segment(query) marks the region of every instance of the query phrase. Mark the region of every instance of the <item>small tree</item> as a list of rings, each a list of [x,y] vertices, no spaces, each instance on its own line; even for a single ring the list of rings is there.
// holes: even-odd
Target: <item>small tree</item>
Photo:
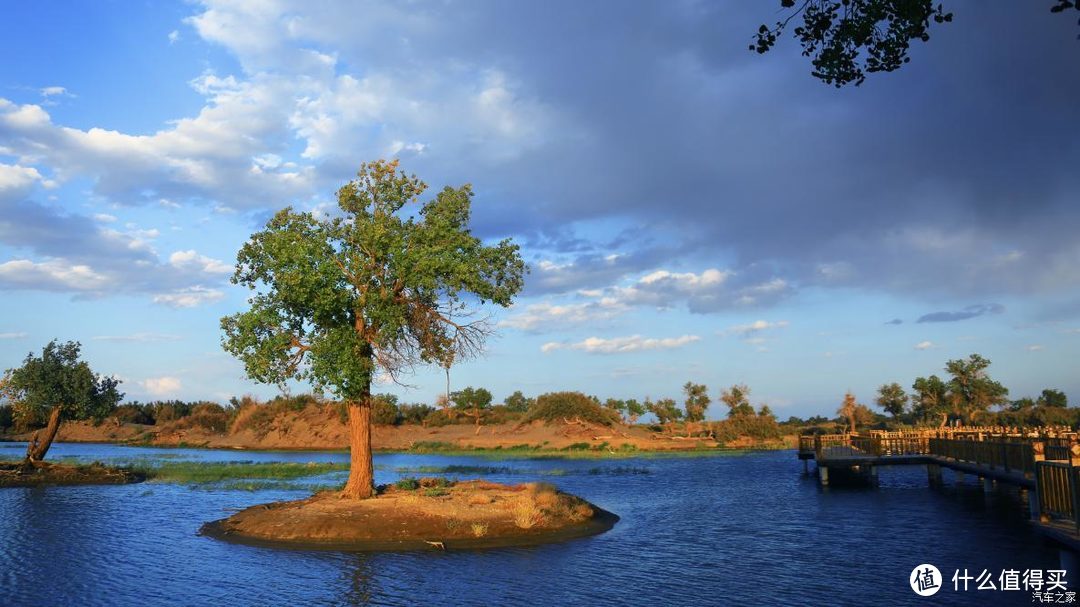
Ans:
[[[490,406],[493,399],[492,394],[484,388],[477,388],[467,387],[462,390],[451,393],[451,400],[454,404],[454,407],[465,415],[474,418],[478,433],[480,427],[483,414]]]
[[[103,419],[113,411],[124,395],[118,391],[119,380],[94,374],[88,364],[80,359],[81,343],[73,341],[64,343],[53,340],[44,347],[40,356],[28,353],[21,367],[8,370],[6,380],[0,388],[1,394],[12,402],[17,415],[37,419],[48,418],[45,428],[36,432],[29,443],[23,464],[30,465],[44,459],[63,420]]]
[[[521,391],[515,391],[514,393],[504,399],[504,404],[508,412],[522,413],[526,412],[535,401],[535,399],[525,397]]]
[[[985,369],[992,363],[978,354],[971,354],[968,359],[960,359],[948,361],[945,368],[953,377],[947,382],[948,394],[948,402],[954,414],[959,416],[967,423],[971,423],[976,416],[987,411],[992,406],[1008,404],[1008,389],[999,383],[989,378]]]
[[[856,402],[855,396],[850,392],[846,393],[842,404],[837,412],[840,417],[846,419],[849,425],[849,432],[855,433],[858,425],[864,425],[870,423],[873,419],[873,414],[866,406]]]
[[[706,386],[702,384],[695,384],[689,381],[682,387],[686,398],[684,404],[687,436],[690,436],[694,424],[704,421],[707,408],[711,402],[711,398],[708,395]]]
[[[249,300],[250,310],[222,319],[223,347],[242,361],[249,376],[258,382],[281,383],[289,379],[310,380],[318,390],[327,389],[347,403],[351,458],[350,473],[342,497],[365,498],[374,494],[371,446],[371,381],[380,369],[391,376],[420,362],[443,365],[479,353],[491,329],[485,320],[473,320],[473,303],[509,306],[523,285],[524,264],[515,245],[508,239],[488,247],[468,231],[472,187],[445,188],[418,209],[406,208],[417,202],[427,186],[417,178],[398,171],[398,162],[378,161],[362,165],[357,178],[337,191],[341,217],[325,218],[287,208],[277,214],[241,248],[233,282],[257,291]]]
[[[948,388],[944,381],[935,374],[928,377],[920,377],[915,380],[912,387],[914,391],[912,398],[913,402],[913,413],[919,419],[926,421],[937,416],[941,417],[939,426],[943,427],[947,423],[949,411],[948,402]]]
[[[634,425],[638,419],[648,411],[644,405],[635,399],[629,399],[625,401],[625,411],[626,415],[625,420],[628,425]]]
[[[676,402],[672,399],[666,398],[651,402],[646,398],[646,405],[649,409],[656,417],[659,423],[669,429],[672,424],[683,417],[683,412],[678,408]]]
[[[890,384],[885,384],[879,387],[876,403],[888,413],[892,415],[895,420],[905,413],[906,405],[908,401],[908,397],[900,384],[894,382]]]
[[[377,394],[372,396],[372,423],[376,425],[397,425],[402,420],[398,405],[398,398],[396,395],[388,394]]]
[[[1044,407],[1057,408],[1067,408],[1068,404],[1067,397],[1065,393],[1059,390],[1053,389],[1044,389],[1041,393],[1037,400],[1037,404]]]
[[[746,415],[754,415],[754,410],[749,400],[750,390],[745,384],[737,384],[722,392],[721,399],[729,408],[728,417],[734,417]]]

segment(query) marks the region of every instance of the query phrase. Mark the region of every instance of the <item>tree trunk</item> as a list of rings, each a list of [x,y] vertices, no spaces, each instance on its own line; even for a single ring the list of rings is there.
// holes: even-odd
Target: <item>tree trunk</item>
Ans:
[[[348,401],[348,420],[350,443],[350,472],[348,480],[342,494],[342,498],[362,499],[371,498],[374,494],[373,465],[371,443],[371,406],[370,387],[368,387],[357,401]]]
[[[849,417],[850,429],[850,433],[855,435],[856,431],[856,420],[854,414],[853,414]]]
[[[61,420],[61,408],[55,405],[51,413],[47,424],[45,428],[36,432],[31,440],[26,453],[24,464],[30,464],[44,459],[57,433]]]

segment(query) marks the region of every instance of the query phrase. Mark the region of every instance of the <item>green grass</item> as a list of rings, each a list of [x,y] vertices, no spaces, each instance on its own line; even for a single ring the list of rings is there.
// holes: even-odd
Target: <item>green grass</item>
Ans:
[[[149,480],[164,482],[191,483],[219,483],[223,481],[240,480],[250,481],[257,480],[285,480],[320,475],[332,472],[348,470],[348,463],[289,463],[275,462],[263,463],[241,462],[167,462],[156,465],[135,465],[135,469],[146,474]]]

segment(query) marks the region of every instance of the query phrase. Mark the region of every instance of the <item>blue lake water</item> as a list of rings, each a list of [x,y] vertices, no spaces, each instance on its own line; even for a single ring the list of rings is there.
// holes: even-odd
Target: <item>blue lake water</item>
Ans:
[[[1029,527],[1025,508],[1014,491],[1000,490],[986,495],[970,476],[967,484],[929,489],[924,467],[882,468],[879,487],[821,489],[814,476],[805,476],[792,451],[712,457],[599,460],[522,459],[402,454],[376,455],[376,482],[390,482],[421,467],[469,466],[454,478],[481,477],[500,482],[547,481],[621,516],[618,526],[601,536],[556,545],[483,551],[362,554],[277,550],[224,543],[197,535],[200,525],[257,503],[306,497],[305,483],[340,481],[341,473],[254,491],[154,482],[122,486],[0,489],[0,604],[5,605],[788,605],[1032,605],[1030,591],[952,590],[953,571],[988,572],[1065,569],[1070,591],[1080,585],[1080,572],[1067,568],[1073,558]],[[347,461],[347,454],[330,452],[249,452],[57,444],[49,457],[120,462],[137,460],[254,461]],[[946,575],[945,587],[934,597],[917,597],[907,583],[913,567],[933,563]],[[25,444],[0,443],[0,457],[18,458]]]

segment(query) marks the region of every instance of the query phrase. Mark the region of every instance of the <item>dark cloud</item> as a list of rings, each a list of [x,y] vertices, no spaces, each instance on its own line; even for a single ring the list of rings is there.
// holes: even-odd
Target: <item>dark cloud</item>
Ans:
[[[916,322],[921,323],[948,322],[952,322],[965,320],[988,314],[999,314],[1004,312],[1005,308],[1000,304],[991,303],[989,304],[977,304],[965,307],[962,311],[945,311],[929,313],[920,317]]]

